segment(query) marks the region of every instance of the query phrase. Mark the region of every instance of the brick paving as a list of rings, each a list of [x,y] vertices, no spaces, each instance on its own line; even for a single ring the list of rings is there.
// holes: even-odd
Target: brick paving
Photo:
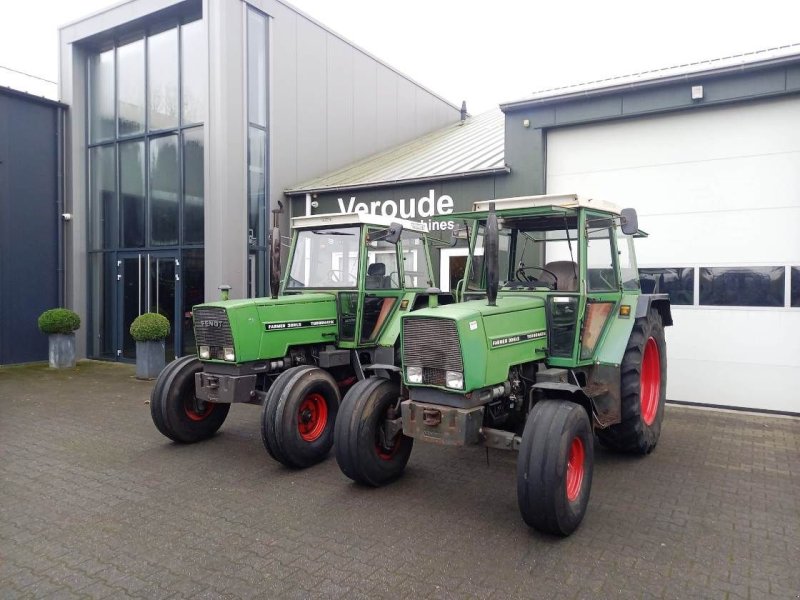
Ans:
[[[547,537],[524,527],[516,508],[514,455],[500,452],[478,449],[444,449],[417,444],[404,478],[378,491],[354,485],[339,472],[334,457],[306,471],[290,471],[271,461],[261,446],[257,406],[234,406],[219,435],[193,447],[173,444],[155,430],[146,403],[153,383],[134,380],[131,366],[83,361],[74,372],[52,371],[42,366],[0,368],[0,598],[376,598],[800,598],[800,420],[668,406],[661,444],[644,460],[598,451],[591,500],[583,525],[567,540]]]

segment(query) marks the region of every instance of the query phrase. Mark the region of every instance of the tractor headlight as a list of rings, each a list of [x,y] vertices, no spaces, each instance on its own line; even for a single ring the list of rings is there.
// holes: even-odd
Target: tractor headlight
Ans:
[[[208,346],[202,345],[204,346],[199,346],[199,358],[202,359],[210,359],[210,347]]]
[[[463,373],[454,371],[445,371],[445,382],[447,387],[451,388],[460,389],[464,389],[464,384]]]
[[[406,370],[406,376],[409,383],[421,384],[423,380],[423,371],[422,367],[409,366]]]
[[[225,347],[224,350],[224,360],[226,361],[235,362],[235,356],[234,349],[229,347]]]

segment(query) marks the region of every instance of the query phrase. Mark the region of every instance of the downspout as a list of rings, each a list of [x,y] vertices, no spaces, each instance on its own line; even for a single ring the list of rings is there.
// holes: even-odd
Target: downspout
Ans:
[[[64,175],[64,137],[63,133],[64,121],[64,108],[59,106],[56,113],[57,181],[57,264],[57,305],[63,308],[65,301],[65,252],[64,248],[65,242],[65,228],[66,222],[63,216],[65,212]]]
[[[311,216],[312,202],[312,197],[311,193],[306,193],[305,196],[305,209],[306,207],[305,214],[307,216]]]

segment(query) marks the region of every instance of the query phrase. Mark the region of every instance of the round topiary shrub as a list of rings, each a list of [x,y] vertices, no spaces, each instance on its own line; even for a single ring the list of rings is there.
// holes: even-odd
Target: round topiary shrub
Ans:
[[[80,327],[80,317],[74,311],[64,308],[56,308],[47,310],[40,315],[38,319],[38,326],[41,331],[46,334],[68,334],[73,332]]]
[[[144,313],[136,318],[130,326],[130,333],[135,341],[158,341],[163,340],[170,334],[170,324],[168,319],[162,315],[157,313]]]

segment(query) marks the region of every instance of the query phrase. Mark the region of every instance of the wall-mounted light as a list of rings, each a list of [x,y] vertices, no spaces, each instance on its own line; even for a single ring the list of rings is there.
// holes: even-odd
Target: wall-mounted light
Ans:
[[[703,99],[704,95],[704,90],[702,85],[691,86],[691,100],[699,100]]]
[[[72,219],[72,213],[62,213],[62,215],[61,216],[64,221],[71,221]]]
[[[319,204],[318,201],[314,200],[311,203],[311,207],[314,208],[318,208]]]
[[[530,120],[528,119],[524,119],[522,125],[523,123],[523,127],[528,128],[530,127]]]

